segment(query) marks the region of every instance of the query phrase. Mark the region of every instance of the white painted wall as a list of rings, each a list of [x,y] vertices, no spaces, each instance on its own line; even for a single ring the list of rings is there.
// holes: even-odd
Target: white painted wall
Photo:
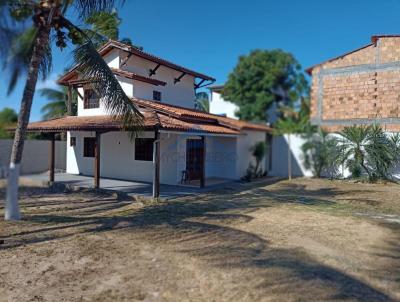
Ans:
[[[44,172],[49,169],[49,165],[50,149],[49,150],[50,141],[44,140],[26,140],[24,144],[24,149],[21,166],[21,174],[32,174]],[[13,140],[9,139],[0,139],[0,168],[2,172],[0,177],[5,177],[4,171],[8,168],[12,149]],[[66,166],[66,141],[55,141],[55,168],[61,170],[65,170]]]
[[[195,77],[186,74],[179,83],[174,84],[174,79],[180,76],[181,72],[169,68],[164,66],[160,66],[152,78],[166,82],[166,86],[158,86],[134,80],[127,79],[123,77],[116,76],[124,91],[129,97],[135,97],[148,100],[153,100],[153,91],[159,91],[162,95],[162,100],[161,102],[190,108],[194,108],[195,93],[194,88]],[[127,63],[122,69],[147,77],[149,76],[149,70],[155,67],[157,64],[146,60],[136,56],[131,56]],[[93,109],[84,109],[83,104],[83,100],[78,95],[78,116],[87,116],[106,115],[107,113],[105,109],[104,102],[100,101],[100,107]],[[113,68],[119,68],[120,60],[123,60],[128,54],[119,50],[113,50],[104,57],[108,65]],[[84,96],[83,88],[77,89],[81,95]]]
[[[229,179],[240,179],[245,173],[249,163],[255,161],[249,150],[257,141],[265,141],[265,133],[249,131],[238,137],[206,136],[206,177],[215,177]],[[101,177],[123,179],[147,182],[152,182],[153,168],[153,163],[149,161],[135,161],[134,156],[134,144],[130,141],[126,132],[111,132],[101,135]],[[161,183],[174,185],[180,183],[182,171],[186,170],[186,140],[200,137],[192,134],[161,133],[161,156],[160,179]],[[67,155],[67,173],[93,176],[94,167],[94,158],[83,158],[83,143],[84,137],[95,137],[95,132],[72,132],[68,134]],[[76,146],[72,148],[69,144],[71,135],[76,137]],[[154,137],[154,132],[143,132],[140,137]]]
[[[255,164],[255,160],[251,153],[250,149],[258,142],[263,141],[261,142],[266,142],[266,133],[257,131],[244,131],[242,135],[238,136],[237,143],[237,149],[238,159],[236,163],[236,178],[239,179],[245,175],[250,163]],[[265,157],[260,166],[265,168],[266,164],[267,157]]]
[[[288,135],[281,136],[273,137],[272,142],[272,166],[269,175],[273,176],[288,177]],[[306,141],[299,135],[291,135],[291,150],[290,154],[292,162],[292,176],[313,176],[312,171],[307,169],[304,167],[303,158],[301,147]]]
[[[213,177],[229,179],[237,179],[236,174],[236,164],[240,159],[236,150],[237,142],[237,138],[233,137],[213,137],[209,136],[211,137],[206,137],[206,177]]]
[[[178,83],[174,84],[174,79],[180,76],[181,72],[172,69],[164,66],[160,66],[152,77],[152,78],[168,83],[164,86],[157,86],[137,81],[133,81],[133,94],[135,97],[152,100],[153,96],[153,90],[160,91],[162,95],[162,102],[185,107],[190,108],[194,108],[195,93],[194,88],[194,84],[195,78],[190,75],[185,75]],[[158,64],[133,55],[129,59],[126,66],[123,69],[149,78],[149,70],[155,68]],[[128,55],[121,51],[121,61]]]
[[[226,114],[226,116],[231,118],[238,119],[235,114],[238,108],[236,105],[223,99],[220,92],[212,91],[211,89],[211,92],[210,113],[221,115]]]

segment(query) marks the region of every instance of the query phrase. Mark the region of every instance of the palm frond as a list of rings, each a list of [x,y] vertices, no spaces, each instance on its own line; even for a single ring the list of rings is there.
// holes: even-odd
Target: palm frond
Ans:
[[[73,0],[73,5],[79,14],[78,14],[82,20],[84,20],[89,17],[89,16],[95,12],[103,11],[107,12],[111,12],[113,8],[117,5],[121,5],[126,1],[122,0],[75,0],[74,2]]]
[[[53,101],[64,101],[65,99],[65,95],[66,95],[65,91],[60,90],[56,89],[48,88],[42,88],[44,89],[40,89],[39,92],[41,96]]]
[[[43,118],[46,120],[64,116],[66,112],[66,108],[65,103],[64,101],[56,101],[54,102],[50,102],[45,105],[41,108],[41,113],[43,114]]]
[[[122,122],[125,130],[130,131],[132,137],[134,137],[143,125],[143,116],[131,100],[125,93],[109,67],[107,64],[99,54],[91,42],[87,41],[75,49],[73,54],[76,63],[79,64],[79,71],[81,78],[90,79],[93,81],[91,85],[98,95],[102,97],[102,102],[104,103],[106,111]]]
[[[15,35],[12,41],[7,60],[5,62],[4,67],[8,69],[11,75],[8,87],[7,93],[10,94],[13,90],[20,76],[24,74],[27,70],[32,55],[34,44],[38,34],[38,31],[36,27],[31,27],[17,35]],[[52,57],[50,45],[46,45],[44,53],[39,65],[39,71],[42,79],[45,79],[51,70],[52,66]]]

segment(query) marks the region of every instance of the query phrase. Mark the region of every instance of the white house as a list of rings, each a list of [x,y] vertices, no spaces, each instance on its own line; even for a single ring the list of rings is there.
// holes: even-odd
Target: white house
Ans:
[[[28,131],[47,132],[67,132],[67,173],[95,176],[95,185],[99,186],[101,177],[147,182],[158,181],[164,184],[176,185],[195,184],[205,187],[210,179],[238,180],[244,175],[249,165],[253,160],[250,149],[255,143],[266,140],[266,135],[270,130],[269,126],[244,122],[227,117],[202,112],[194,109],[195,90],[205,84],[214,82],[213,78],[178,65],[117,41],[108,41],[99,51],[115,75],[124,91],[144,116],[144,130],[140,132],[139,137],[132,140],[115,119],[106,113],[103,100],[88,85],[88,79],[80,78],[76,66],[59,79],[59,83],[77,91],[79,96],[78,101],[78,115],[28,124]]]
[[[287,177],[288,175],[288,168],[289,156],[291,157],[292,171],[292,176],[312,176],[311,170],[305,168],[303,160],[303,156],[301,148],[302,144],[306,141],[298,135],[291,135],[291,149],[289,150],[288,135],[283,136],[269,136],[268,141],[269,150],[268,151],[268,160],[266,169],[269,175]],[[225,85],[214,85],[209,87],[211,96],[210,107],[210,112],[212,113],[237,119],[235,114],[238,110],[238,106],[222,97],[222,91]],[[267,110],[268,124],[273,124],[278,118],[278,113],[276,104],[274,104]]]

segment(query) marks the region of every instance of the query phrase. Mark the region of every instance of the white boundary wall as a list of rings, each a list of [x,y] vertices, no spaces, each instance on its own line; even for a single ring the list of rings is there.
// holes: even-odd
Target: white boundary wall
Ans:
[[[49,167],[50,147],[50,141],[44,140],[25,140],[21,169],[21,174],[30,174],[39,173],[47,171]],[[10,139],[0,139],[0,170],[1,168],[0,178],[5,176],[5,172],[8,168],[9,164],[13,141]],[[55,168],[61,170],[65,170],[66,166],[66,141],[55,141]]]
[[[271,168],[269,171],[269,175],[273,176],[288,177],[288,135],[281,136],[273,137],[272,142],[272,161]],[[291,144],[291,148],[292,170],[292,176],[296,177],[300,176],[304,176],[309,177],[313,176],[312,171],[304,167],[303,154],[301,148],[306,140],[299,135],[290,135]]]

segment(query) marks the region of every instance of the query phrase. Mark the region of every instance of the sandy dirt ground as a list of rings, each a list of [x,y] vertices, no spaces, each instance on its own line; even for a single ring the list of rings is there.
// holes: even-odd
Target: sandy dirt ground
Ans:
[[[366,184],[324,180],[296,179],[291,181],[235,186],[206,194],[183,198],[167,202],[134,202],[95,192],[55,192],[48,189],[27,187],[22,189],[21,202],[24,219],[20,222],[7,222],[0,218],[0,239],[5,240],[0,246],[0,301],[368,301],[400,301],[400,184]],[[3,216],[5,194],[4,185],[0,192],[0,215]]]

